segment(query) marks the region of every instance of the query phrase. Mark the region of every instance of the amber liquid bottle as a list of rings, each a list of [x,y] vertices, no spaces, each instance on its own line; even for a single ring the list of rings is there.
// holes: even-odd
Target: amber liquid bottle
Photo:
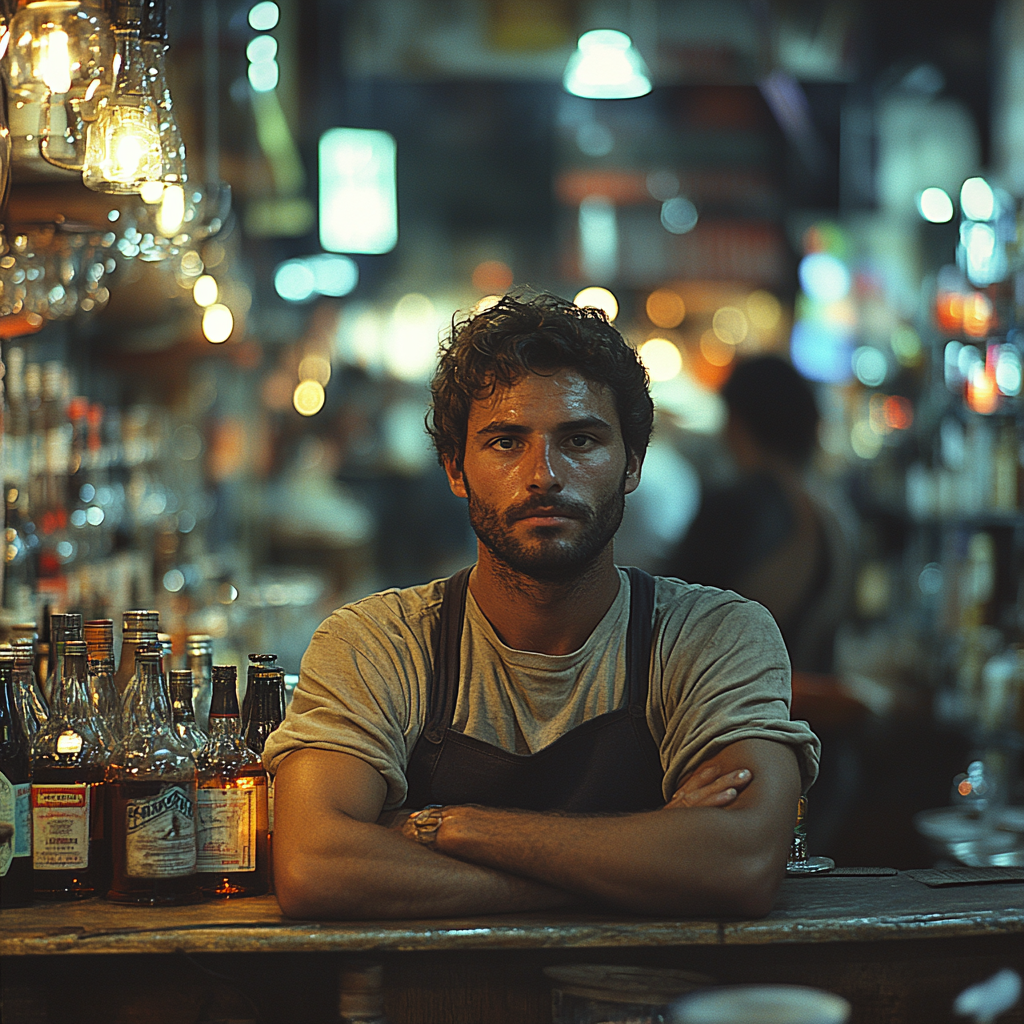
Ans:
[[[196,774],[193,758],[173,727],[169,696],[160,668],[162,649],[159,644],[142,644],[136,650],[133,726],[117,744],[110,768],[113,877],[107,898],[116,902],[147,905],[168,905],[198,902],[201,898],[196,875]]]
[[[16,705],[13,681],[13,656],[0,654],[0,824],[11,828],[11,834],[0,839],[0,907],[22,906],[31,903],[33,896],[33,877],[31,851],[30,785],[28,740]]]
[[[171,669],[169,687],[173,722],[175,730],[194,758],[206,743],[207,735],[197,726],[193,704],[193,679],[191,669]]]
[[[50,718],[33,740],[31,759],[31,785],[34,883],[36,898],[52,900],[73,900],[102,894],[109,878],[109,845],[105,816],[105,779],[109,754],[94,726],[87,694],[86,646],[83,640],[65,640],[60,668],[55,673]]]
[[[269,876],[267,776],[259,756],[249,749],[239,732],[239,713],[236,683],[237,673],[234,666],[213,666],[213,688],[207,742],[197,755],[199,836],[198,841],[198,867],[203,891],[208,895],[224,898],[260,895],[268,892]]]

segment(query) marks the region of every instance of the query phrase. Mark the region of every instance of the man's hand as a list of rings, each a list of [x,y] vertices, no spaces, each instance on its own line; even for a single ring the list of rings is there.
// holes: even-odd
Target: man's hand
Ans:
[[[710,761],[684,777],[666,808],[725,807],[733,803],[752,780],[752,773],[746,767],[728,772],[718,761]]]

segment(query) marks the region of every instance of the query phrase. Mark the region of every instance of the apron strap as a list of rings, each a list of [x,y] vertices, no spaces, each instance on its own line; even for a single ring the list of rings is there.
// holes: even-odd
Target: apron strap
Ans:
[[[650,574],[636,567],[626,567],[630,582],[630,614],[627,632],[626,649],[626,697],[632,713],[646,716],[647,699],[649,690],[650,662],[655,592],[655,580]]]
[[[458,571],[445,582],[438,629],[434,637],[433,671],[428,690],[427,723],[423,734],[431,743],[439,744],[453,720],[459,680],[461,638],[471,565]]]

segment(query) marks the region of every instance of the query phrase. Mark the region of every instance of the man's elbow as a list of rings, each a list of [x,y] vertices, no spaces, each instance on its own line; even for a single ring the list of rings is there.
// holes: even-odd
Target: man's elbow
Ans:
[[[346,877],[345,861],[333,858],[329,868],[322,858],[300,851],[283,854],[275,850],[274,865],[274,889],[282,914],[287,917],[299,919],[361,919],[369,916],[366,901],[361,895],[367,888]]]

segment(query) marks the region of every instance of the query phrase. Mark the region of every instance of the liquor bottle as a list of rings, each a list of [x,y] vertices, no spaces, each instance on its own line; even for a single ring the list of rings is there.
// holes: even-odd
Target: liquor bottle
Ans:
[[[44,691],[49,701],[53,703],[55,692],[60,688],[60,677],[63,667],[65,643],[69,640],[81,641],[83,637],[81,615],[77,613],[54,613],[49,616],[50,651],[48,676],[44,685]]]
[[[193,682],[191,669],[173,669],[170,674],[170,694],[173,724],[177,733],[194,757],[207,741],[207,735],[197,726],[193,705]]]
[[[12,830],[10,835],[0,839],[0,907],[20,906],[30,903],[33,897],[33,876],[31,854],[31,833],[29,745],[17,707],[13,682],[14,652],[0,652],[0,824]]]
[[[35,735],[30,754],[34,883],[37,898],[59,900],[85,898],[101,893],[105,885],[109,861],[106,832],[104,783],[109,755],[94,725],[87,694],[86,645],[83,640],[63,640],[63,655],[51,701],[51,712],[45,726]]]
[[[258,659],[250,668],[249,692],[251,696],[248,719],[243,728],[243,738],[250,749],[255,753],[262,756],[267,738],[282,723],[285,713],[284,671],[276,666],[276,655],[250,655],[250,660]],[[275,785],[274,777],[268,775],[267,797],[268,803],[268,845],[270,852],[271,887],[273,884],[273,848]]]
[[[204,893],[222,898],[266,894],[269,884],[267,774],[258,755],[248,748],[239,733],[239,714],[236,683],[237,671],[234,666],[213,666],[213,689],[207,742],[197,756],[199,837],[198,842],[198,868]]]
[[[383,966],[379,963],[366,960],[353,960],[344,964],[339,974],[339,1024],[389,1024],[383,1009]]]
[[[34,739],[35,735],[45,724],[49,715],[49,707],[38,685],[34,670],[35,656],[33,641],[29,639],[15,640],[13,647],[13,672],[14,696],[21,721],[29,743]]]
[[[123,619],[121,656],[114,679],[115,687],[120,695],[120,732],[123,737],[135,728],[134,714],[139,705],[136,692],[138,679],[135,674],[137,649],[143,645],[158,645],[162,657],[163,651],[158,640],[158,629],[159,613],[155,611],[132,610],[124,612]]]
[[[151,610],[130,610],[123,613],[122,642],[120,657],[114,679],[117,691],[123,697],[135,669],[135,650],[141,643],[151,643],[156,640],[159,629],[159,612]]]
[[[186,665],[193,673],[193,704],[197,723],[202,730],[207,730],[212,691],[213,641],[211,636],[204,634],[192,634],[187,636],[186,645]]]
[[[253,653],[248,656],[249,664],[247,668],[246,689],[243,697],[241,713],[241,731],[244,736],[248,728],[251,713],[254,690],[253,682],[255,673],[261,668],[272,668],[276,667],[277,654],[270,654]]]
[[[83,632],[88,651],[88,695],[97,726],[108,749],[113,750],[120,733],[120,701],[113,679],[114,674],[113,645],[113,622],[109,619],[97,619],[84,623]]]
[[[136,708],[131,717],[135,725],[118,743],[110,767],[113,878],[107,898],[116,902],[150,905],[193,904],[201,899],[196,872],[196,771],[194,761],[173,726],[169,696],[160,668],[161,647],[156,643],[137,646],[134,697]]]

